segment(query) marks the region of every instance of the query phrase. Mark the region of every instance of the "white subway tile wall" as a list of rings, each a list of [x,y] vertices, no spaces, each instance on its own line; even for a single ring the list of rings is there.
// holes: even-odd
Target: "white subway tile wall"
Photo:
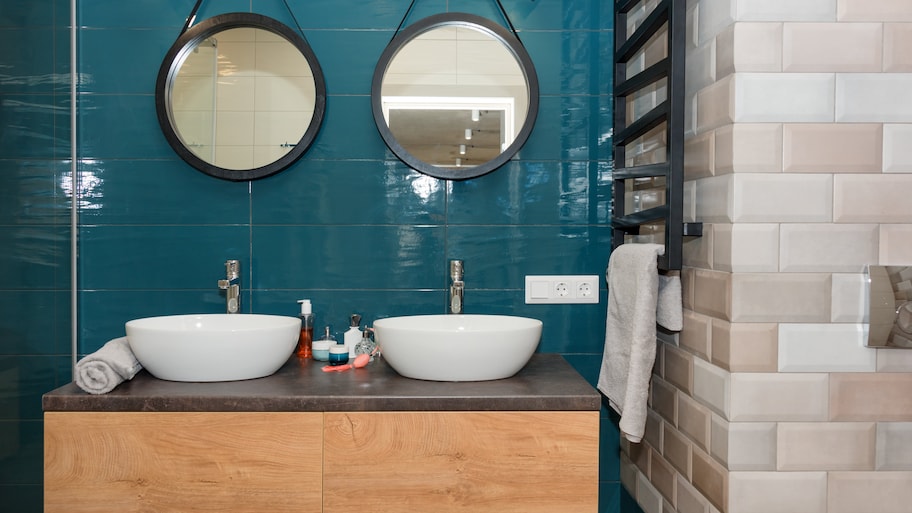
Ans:
[[[621,480],[646,510],[667,513],[908,513],[912,498],[912,363],[912,351],[865,348],[865,269],[866,265],[912,265],[912,64],[912,2],[907,0],[689,0],[688,5],[688,48],[685,219],[704,222],[704,237],[685,243],[684,293],[685,325],[676,345],[660,341],[660,360],[651,389],[649,435],[641,447],[623,443]]]

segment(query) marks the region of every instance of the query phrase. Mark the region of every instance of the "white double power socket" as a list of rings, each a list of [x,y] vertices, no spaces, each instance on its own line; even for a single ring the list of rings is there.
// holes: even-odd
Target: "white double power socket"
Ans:
[[[525,304],[561,304],[584,303],[599,303],[599,276],[595,275],[531,275],[525,277]]]

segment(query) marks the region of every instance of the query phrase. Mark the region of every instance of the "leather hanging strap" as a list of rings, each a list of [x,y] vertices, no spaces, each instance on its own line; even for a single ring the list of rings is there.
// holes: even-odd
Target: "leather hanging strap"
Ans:
[[[194,21],[197,13],[201,5],[203,0],[197,0],[192,10],[187,18],[183,26],[179,35],[183,35]]]

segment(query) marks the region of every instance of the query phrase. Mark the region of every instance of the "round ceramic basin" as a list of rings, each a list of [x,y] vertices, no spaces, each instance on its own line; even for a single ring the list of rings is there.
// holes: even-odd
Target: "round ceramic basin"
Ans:
[[[301,320],[295,317],[254,314],[192,314],[143,318],[128,321],[125,326],[130,346],[137,359],[153,376],[164,380],[194,382],[234,381],[263,377],[275,373],[287,360],[295,348],[300,332]]]
[[[387,363],[401,375],[410,378],[437,381],[479,381],[501,379],[512,376],[526,365],[539,344],[543,322],[535,319],[511,316],[466,314],[462,315],[422,315],[387,318],[374,321],[375,338]]]

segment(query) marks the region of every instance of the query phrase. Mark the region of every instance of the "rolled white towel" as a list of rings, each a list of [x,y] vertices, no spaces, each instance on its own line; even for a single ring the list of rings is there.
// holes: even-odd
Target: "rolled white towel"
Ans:
[[[76,364],[75,382],[80,388],[91,394],[104,394],[109,392],[124,381],[131,379],[143,368],[131,350],[127,337],[121,337],[109,341],[99,350],[86,356]]]

